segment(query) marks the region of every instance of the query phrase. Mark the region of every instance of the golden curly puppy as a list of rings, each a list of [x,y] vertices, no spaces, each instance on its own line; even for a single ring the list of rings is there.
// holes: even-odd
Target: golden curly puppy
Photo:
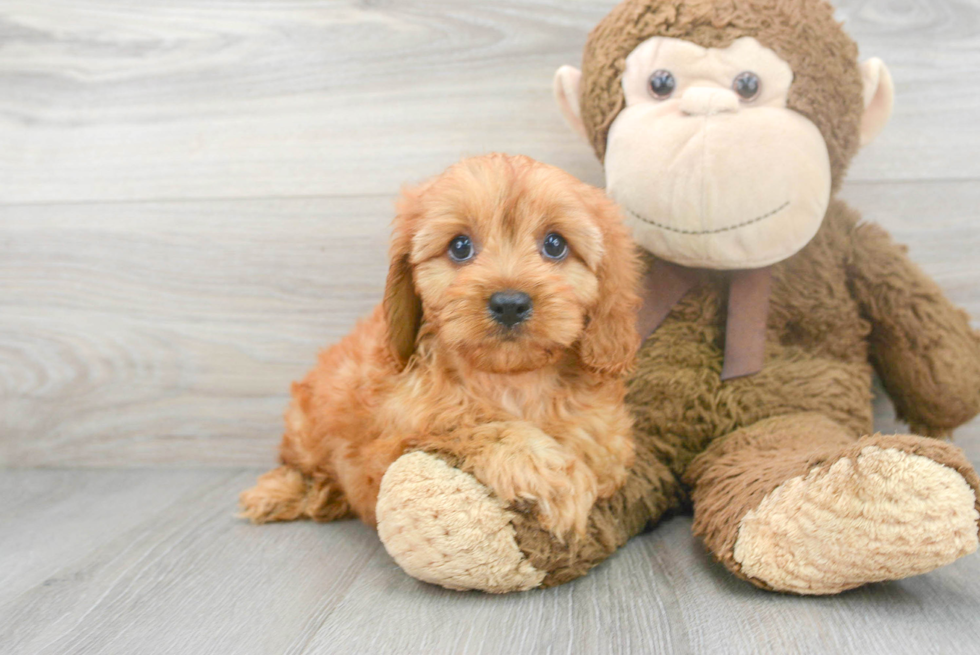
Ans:
[[[610,496],[624,480],[634,452],[623,377],[639,344],[635,324],[638,260],[615,205],[600,191],[557,169],[527,158],[495,154],[462,161],[418,189],[404,192],[395,223],[384,302],[346,338],[325,351],[304,381],[294,384],[280,453],[283,466],[261,476],[256,487],[241,494],[242,514],[256,523],[309,517],[322,522],[355,515],[373,527],[380,481],[390,464],[409,449],[446,454],[505,501],[534,509],[547,529],[560,536],[573,530],[581,535],[594,500]]]

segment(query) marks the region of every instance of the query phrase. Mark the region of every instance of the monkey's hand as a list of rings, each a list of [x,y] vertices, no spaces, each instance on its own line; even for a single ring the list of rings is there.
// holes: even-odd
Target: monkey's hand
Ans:
[[[927,436],[949,436],[953,429],[973,418],[980,410],[980,335],[971,328],[968,315],[949,301],[937,284],[907,257],[905,248],[894,243],[888,234],[875,224],[862,224],[853,229],[850,275],[853,290],[872,326],[870,337],[872,361],[896,407],[899,418],[907,421],[915,432]]]

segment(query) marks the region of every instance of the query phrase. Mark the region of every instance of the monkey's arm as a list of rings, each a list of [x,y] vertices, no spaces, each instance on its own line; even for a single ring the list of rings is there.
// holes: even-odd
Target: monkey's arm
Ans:
[[[860,224],[852,230],[853,247],[850,270],[853,291],[872,327],[870,337],[872,361],[896,407],[899,418],[908,422],[916,433],[931,436],[946,436],[980,412],[980,335],[971,328],[968,315],[949,301],[935,282],[907,257],[906,248],[895,243],[885,230],[874,224]]]

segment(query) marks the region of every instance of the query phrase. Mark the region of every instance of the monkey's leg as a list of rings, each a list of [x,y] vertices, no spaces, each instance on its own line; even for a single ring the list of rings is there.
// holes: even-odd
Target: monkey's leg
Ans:
[[[806,594],[832,594],[871,582],[893,580],[928,572],[976,550],[978,543],[978,489],[980,480],[960,449],[940,440],[916,436],[876,435],[853,440],[841,426],[820,414],[795,414],[767,419],[719,439],[694,460],[683,477],[693,487],[694,529],[715,557],[739,577],[765,589]]]
[[[407,453],[390,466],[383,480],[377,506],[378,530],[385,547],[398,564],[415,578],[454,589],[475,589],[495,593],[503,593],[557,585],[581,576],[606,559],[630,538],[680,503],[681,491],[674,474],[638,443],[636,462],[625,484],[610,498],[597,502],[590,513],[586,535],[559,541],[537,521],[532,512],[506,506],[490,490],[443,456],[424,452]]]

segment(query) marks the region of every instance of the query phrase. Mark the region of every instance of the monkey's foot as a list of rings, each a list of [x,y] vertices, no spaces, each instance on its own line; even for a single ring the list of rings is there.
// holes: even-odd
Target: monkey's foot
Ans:
[[[420,580],[456,590],[479,590],[495,593],[527,590],[539,586],[546,575],[528,561],[517,544],[512,512],[483,485],[472,476],[451,466],[437,456],[422,452],[412,452],[401,457],[390,466],[382,481],[376,509],[379,535],[388,552],[405,572]]]
[[[870,582],[894,580],[928,572],[975,551],[978,546],[977,476],[960,450],[944,442],[919,437],[878,435],[862,439],[856,446],[843,449],[838,459],[829,461],[781,484],[741,519],[733,554],[744,575],[776,590],[807,594],[832,594]]]

